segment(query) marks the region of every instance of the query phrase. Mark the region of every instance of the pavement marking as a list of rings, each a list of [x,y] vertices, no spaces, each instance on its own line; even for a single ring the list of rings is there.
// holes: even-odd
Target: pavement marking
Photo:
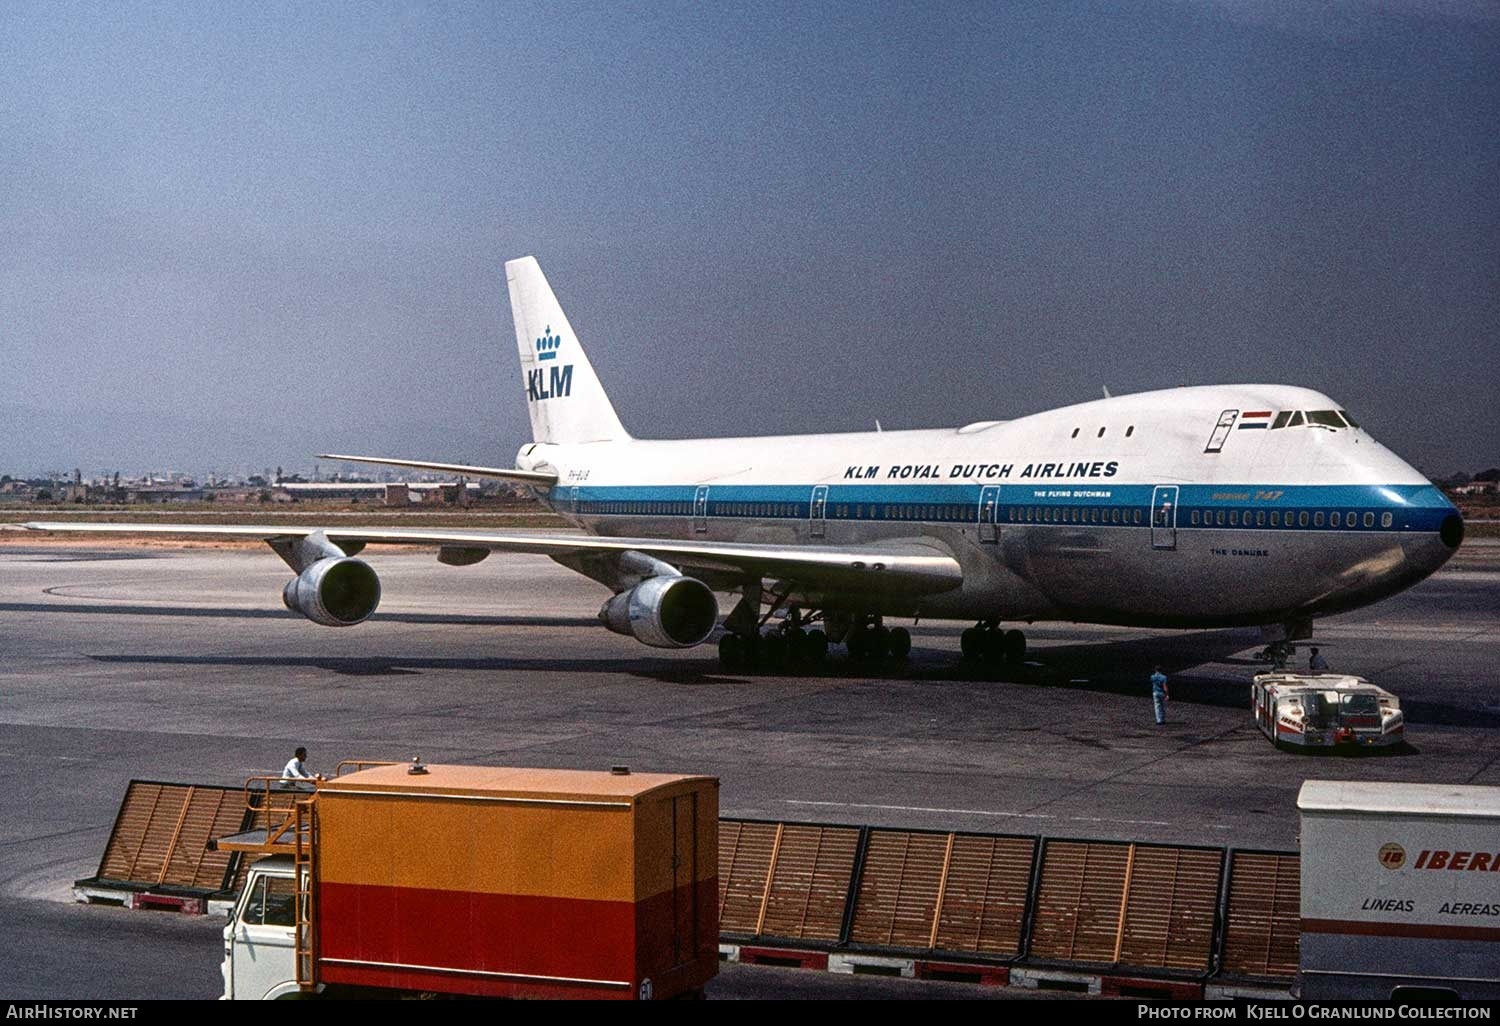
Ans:
[[[796,805],[891,811],[936,813],[1011,818],[1041,819],[1096,823],[1113,823],[1137,825],[1172,826],[1170,821],[1067,816],[1044,814],[957,808],[923,807],[883,804],[801,800],[783,799],[786,804]]]

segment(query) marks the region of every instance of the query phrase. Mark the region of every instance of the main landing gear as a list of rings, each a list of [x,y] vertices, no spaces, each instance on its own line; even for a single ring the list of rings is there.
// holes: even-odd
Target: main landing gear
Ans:
[[[751,633],[736,632],[732,627],[719,640],[719,659],[722,670],[778,672],[776,671],[812,669],[821,666],[826,659],[830,643],[825,630],[808,626],[814,621],[793,608],[781,622],[762,632],[757,628]]]
[[[1003,630],[996,621],[981,621],[973,627],[964,630],[961,636],[961,650],[965,660],[993,665],[1019,665],[1024,661],[1026,650],[1026,637],[1019,629]]]
[[[725,621],[726,632],[719,640],[719,663],[725,671],[771,672],[816,670],[826,662],[830,646],[842,642],[852,660],[907,659],[913,643],[909,631],[901,627],[886,628],[880,616],[810,612],[792,606],[780,622],[766,627],[779,605],[775,600],[764,616],[758,616],[761,603],[759,593],[744,597]]]

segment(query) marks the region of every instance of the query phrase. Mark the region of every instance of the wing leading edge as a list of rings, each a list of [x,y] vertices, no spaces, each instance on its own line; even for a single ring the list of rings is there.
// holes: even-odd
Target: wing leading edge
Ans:
[[[253,538],[269,542],[304,538],[319,532],[334,544],[357,550],[365,544],[436,546],[456,554],[468,550],[503,551],[560,557],[641,552],[684,570],[743,577],[744,581],[772,578],[796,581],[800,586],[830,591],[917,596],[949,591],[963,583],[960,563],[944,546],[917,540],[860,547],[820,546],[791,546],[729,542],[715,543],[673,539],[604,537],[550,532],[505,533],[400,529],[323,528],[269,525],[123,524],[32,522],[20,525],[29,530],[51,533],[142,534]],[[462,557],[444,562],[476,562]]]

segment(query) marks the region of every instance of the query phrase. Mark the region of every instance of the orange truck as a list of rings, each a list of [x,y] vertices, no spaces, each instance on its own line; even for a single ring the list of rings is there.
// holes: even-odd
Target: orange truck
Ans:
[[[508,997],[646,999],[697,995],[718,970],[717,846],[718,780],[700,776],[414,764],[372,764],[298,792],[275,780],[251,787],[267,807],[264,829],[220,839],[216,846],[255,858],[225,934],[224,997],[257,999],[309,994],[369,996],[425,994]]]

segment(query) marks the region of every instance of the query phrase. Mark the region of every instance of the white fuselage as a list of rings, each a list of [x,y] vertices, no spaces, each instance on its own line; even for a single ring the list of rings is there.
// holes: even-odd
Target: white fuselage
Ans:
[[[918,538],[953,553],[964,569],[961,587],[922,598],[803,591],[791,580],[794,599],[831,609],[973,620],[1061,620],[1182,627],[1298,623],[1379,600],[1429,575],[1455,551],[1463,529],[1453,505],[1421,475],[1363,431],[1336,416],[1306,424],[1308,413],[1337,414],[1338,404],[1318,392],[1285,385],[1186,387],[1100,400],[1012,420],[952,429],[772,437],[527,445],[517,457],[520,468],[556,470],[559,485],[539,493],[559,513],[591,534],[803,545],[857,545]],[[1272,427],[1293,411],[1302,424]]]

